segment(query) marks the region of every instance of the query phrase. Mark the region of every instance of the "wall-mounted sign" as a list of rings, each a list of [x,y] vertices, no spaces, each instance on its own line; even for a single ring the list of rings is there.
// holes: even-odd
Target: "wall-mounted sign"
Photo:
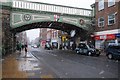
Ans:
[[[79,22],[82,26],[85,22],[83,19],[80,19]]]
[[[118,38],[120,38],[120,33],[114,35]]]
[[[112,40],[116,38],[114,34],[108,34],[106,35],[101,35],[95,36],[95,40]]]

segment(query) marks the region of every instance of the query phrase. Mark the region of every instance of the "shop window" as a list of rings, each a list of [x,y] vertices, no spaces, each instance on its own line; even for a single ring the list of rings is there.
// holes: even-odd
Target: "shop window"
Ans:
[[[100,27],[104,27],[104,18],[102,17],[101,16],[98,20],[98,26]]]
[[[115,14],[112,14],[108,15],[108,25],[111,25],[115,23]]]
[[[103,9],[104,9],[104,0],[99,0],[98,5],[98,9],[99,11]]]
[[[108,7],[115,5],[115,0],[108,0]]]

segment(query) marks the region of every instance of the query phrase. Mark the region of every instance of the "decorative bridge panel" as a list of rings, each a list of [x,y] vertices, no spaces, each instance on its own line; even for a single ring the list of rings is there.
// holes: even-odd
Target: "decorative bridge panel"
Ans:
[[[90,20],[90,18],[85,18],[78,16],[69,15],[65,15],[53,14],[55,13],[51,14],[47,13],[49,14],[46,13],[46,14],[41,13],[37,14],[33,13],[21,12],[13,12],[12,15],[11,27],[14,28],[29,24],[39,22],[48,22],[55,21],[65,23],[74,25],[82,28],[87,29],[86,23],[87,24],[89,24]]]

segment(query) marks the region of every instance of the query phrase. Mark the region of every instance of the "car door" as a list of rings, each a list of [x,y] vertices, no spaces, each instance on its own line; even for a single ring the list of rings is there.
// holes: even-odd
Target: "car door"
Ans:
[[[82,47],[83,54],[87,54],[88,52],[88,48],[86,44],[83,44],[83,49]]]
[[[87,52],[87,47],[84,43],[80,43],[82,44],[79,44],[79,52],[82,54],[86,54]]]

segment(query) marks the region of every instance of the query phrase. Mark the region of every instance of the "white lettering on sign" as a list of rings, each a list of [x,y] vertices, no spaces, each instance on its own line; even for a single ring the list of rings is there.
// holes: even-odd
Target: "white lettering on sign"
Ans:
[[[100,39],[106,39],[107,38],[106,35],[102,35],[101,34]]]

